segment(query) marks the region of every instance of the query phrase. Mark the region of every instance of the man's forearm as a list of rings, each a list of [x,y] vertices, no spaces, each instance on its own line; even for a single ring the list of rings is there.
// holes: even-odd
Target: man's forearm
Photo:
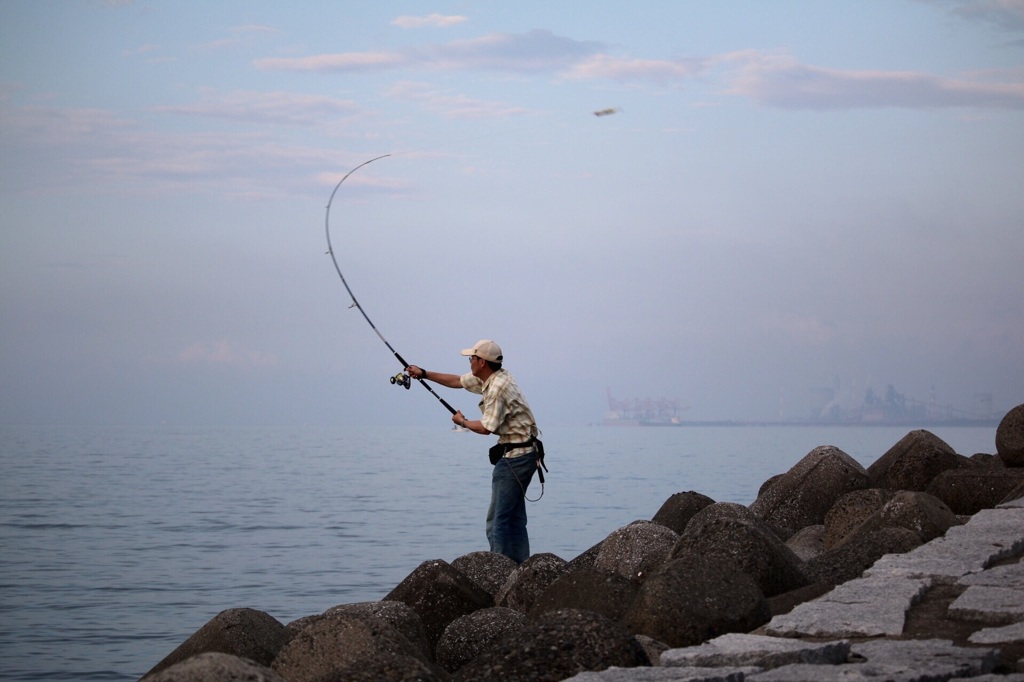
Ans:
[[[483,424],[482,420],[470,420],[465,417],[460,410],[452,416],[452,422],[475,433],[483,435],[489,435],[492,433]]]
[[[461,379],[460,375],[435,372],[425,370],[416,366],[412,366],[407,370],[413,378],[428,380],[449,388],[462,388]]]

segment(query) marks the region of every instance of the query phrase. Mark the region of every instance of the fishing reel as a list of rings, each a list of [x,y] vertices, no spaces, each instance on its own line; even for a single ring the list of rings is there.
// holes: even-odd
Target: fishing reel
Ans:
[[[398,386],[402,386],[406,389],[410,389],[411,385],[411,377],[403,372],[400,372],[394,376],[390,377],[390,383]]]

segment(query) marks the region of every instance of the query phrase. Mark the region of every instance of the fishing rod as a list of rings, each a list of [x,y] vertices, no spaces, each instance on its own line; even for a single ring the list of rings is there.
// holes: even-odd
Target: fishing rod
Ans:
[[[385,154],[361,163],[344,175],[334,188],[327,203],[325,217],[325,230],[329,254],[336,270],[352,301],[350,308],[354,307],[358,309],[371,328],[400,363],[403,371],[390,378],[391,383],[409,389],[411,385],[410,376],[404,372],[405,368],[411,366],[404,359],[391,345],[374,324],[360,304],[346,281],[335,256],[331,241],[329,220],[331,205],[338,190],[347,178],[362,167],[391,155]],[[531,502],[539,501],[543,497],[545,484],[544,473],[546,467],[543,463],[543,447],[541,443],[541,458],[538,462],[537,471],[541,486],[541,495],[534,501],[526,497],[526,489],[512,470],[513,474],[523,491],[524,498]],[[421,376],[415,379],[436,398],[453,416],[457,411],[428,385]],[[511,470],[511,464],[506,460]]]
[[[361,163],[344,175],[334,188],[326,207],[325,224],[325,229],[328,247],[328,251],[336,270],[352,301],[349,308],[356,307],[371,328],[397,359],[401,365],[403,371],[389,379],[391,383],[409,389],[411,385],[411,377],[404,372],[405,368],[410,366],[381,333],[370,319],[354,295],[344,276],[336,259],[331,241],[329,221],[331,207],[335,194],[347,178],[361,168],[373,162],[390,156],[390,154],[385,154]],[[438,400],[453,416],[457,411],[428,385],[420,376],[415,379]]]

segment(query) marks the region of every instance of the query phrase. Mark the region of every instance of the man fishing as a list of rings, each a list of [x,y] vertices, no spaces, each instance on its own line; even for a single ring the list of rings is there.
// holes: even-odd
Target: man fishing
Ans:
[[[468,420],[459,410],[453,413],[452,422],[481,435],[498,434],[498,444],[491,448],[492,474],[492,494],[486,520],[486,532],[491,551],[501,553],[520,564],[530,556],[525,495],[534,474],[543,464],[543,446],[537,438],[539,432],[531,410],[513,376],[502,367],[503,355],[499,346],[492,340],[481,340],[471,348],[462,350],[461,355],[469,357],[470,372],[462,375],[431,372],[411,364],[405,371],[415,379],[428,380],[450,388],[462,388],[481,395],[480,407],[483,414],[479,420]]]

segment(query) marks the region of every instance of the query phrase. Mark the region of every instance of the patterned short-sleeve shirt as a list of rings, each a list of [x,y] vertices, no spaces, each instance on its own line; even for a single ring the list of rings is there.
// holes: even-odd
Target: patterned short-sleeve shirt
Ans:
[[[538,435],[538,430],[531,410],[516,381],[507,370],[502,369],[495,372],[484,382],[471,373],[461,375],[461,382],[463,387],[482,396],[479,404],[482,414],[481,421],[484,427],[499,436],[498,443],[516,443],[529,441],[532,436]]]

